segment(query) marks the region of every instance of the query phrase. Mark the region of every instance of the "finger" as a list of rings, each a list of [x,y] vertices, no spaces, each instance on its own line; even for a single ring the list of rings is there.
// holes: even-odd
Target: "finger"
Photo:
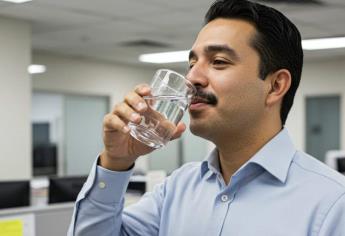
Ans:
[[[114,109],[113,114],[117,115],[123,119],[123,120],[130,121],[134,123],[139,123],[141,119],[141,116],[131,108],[128,104],[123,102],[116,105]]]
[[[175,131],[171,139],[172,140],[176,139],[180,137],[181,137],[181,136],[186,129],[186,125],[182,122],[179,122],[176,127]]]
[[[146,96],[150,94],[151,90],[150,86],[147,84],[139,84],[141,85],[137,85],[135,88],[134,92],[135,92],[142,96]]]
[[[103,128],[104,132],[113,132],[120,131],[124,133],[128,133],[129,132],[129,128],[126,126],[125,122],[118,117],[118,116],[111,113],[108,113],[104,118],[103,124]]]
[[[128,93],[125,97],[125,102],[128,104],[138,112],[144,112],[148,108],[146,103],[144,99],[137,93],[133,91],[133,92]]]

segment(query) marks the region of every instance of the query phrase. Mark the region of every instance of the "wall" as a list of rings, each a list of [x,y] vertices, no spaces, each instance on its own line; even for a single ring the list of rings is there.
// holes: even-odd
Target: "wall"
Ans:
[[[296,145],[299,149],[304,150],[306,145],[305,140],[305,106],[306,108],[305,100],[307,96],[332,95],[340,95],[343,101],[345,97],[345,58],[332,58],[319,61],[307,61],[304,66],[300,87],[296,95],[294,106],[288,118],[287,127],[289,129],[290,133],[293,138]],[[345,131],[344,119],[345,115],[345,103],[341,101],[341,106],[340,110],[341,114],[341,126],[340,139],[341,148],[345,150],[345,141],[344,137]]]
[[[122,101],[125,94],[134,88],[134,86],[140,83],[149,83],[154,73],[154,69],[147,69],[121,65],[111,64],[86,60],[76,59],[60,56],[56,56],[45,54],[33,54],[33,62],[36,64],[43,64],[47,66],[47,72],[33,76],[33,89],[36,90],[52,91],[56,92],[84,94],[103,95],[110,96],[111,98],[110,104],[113,105],[118,102]]]
[[[0,105],[1,109],[0,136],[0,163],[2,168],[0,172],[0,180],[11,179],[26,179],[31,177],[31,128],[30,121],[31,87],[30,78],[27,72],[27,68],[30,63],[31,57],[31,30],[29,24],[15,20],[0,18]]]

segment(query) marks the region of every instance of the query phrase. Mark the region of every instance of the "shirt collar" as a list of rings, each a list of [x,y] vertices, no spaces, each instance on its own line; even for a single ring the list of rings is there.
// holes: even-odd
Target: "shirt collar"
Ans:
[[[212,174],[216,174],[220,173],[220,169],[218,156],[218,152],[217,148],[214,148],[212,151],[204,161],[202,162],[201,167],[201,177],[205,176],[206,174],[206,179],[209,178]]]
[[[296,151],[291,139],[285,127],[274,137],[267,143],[246,163],[234,174],[238,173],[251,163],[255,164],[260,166],[283,183],[285,182],[287,177],[289,168],[294,155]],[[211,176],[214,172],[216,174],[220,173],[219,161],[218,156],[218,151],[216,147],[209,155],[207,159],[202,162],[201,167],[201,178],[207,173],[207,178]]]
[[[290,165],[295,154],[296,150],[287,130],[284,128],[272,139],[255,154],[249,161],[249,163],[255,163],[264,168],[265,170],[278,179],[283,183],[285,182],[287,177]]]

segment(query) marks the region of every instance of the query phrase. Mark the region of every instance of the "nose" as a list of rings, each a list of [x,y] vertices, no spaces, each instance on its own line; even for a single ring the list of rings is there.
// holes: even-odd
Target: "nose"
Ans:
[[[188,72],[186,76],[186,77],[194,86],[207,87],[208,83],[208,78],[206,72],[206,70],[201,63],[195,63],[191,69]]]

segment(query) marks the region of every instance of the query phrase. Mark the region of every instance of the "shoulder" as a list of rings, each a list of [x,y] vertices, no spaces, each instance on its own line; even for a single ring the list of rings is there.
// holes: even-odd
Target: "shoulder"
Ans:
[[[297,151],[291,165],[292,169],[291,171],[299,177],[300,181],[305,181],[309,184],[316,187],[320,191],[326,191],[330,193],[337,193],[341,195],[345,193],[345,176],[334,170],[315,158],[301,151]]]
[[[344,231],[342,225],[345,219],[345,215],[343,214],[345,207],[345,176],[332,169],[312,156],[302,152],[297,152],[291,164],[291,172],[295,172],[290,177],[294,179],[293,184],[298,185],[299,183],[304,195],[308,196],[308,203],[314,206],[313,216],[314,220],[314,223],[312,227],[313,235],[343,235]]]

